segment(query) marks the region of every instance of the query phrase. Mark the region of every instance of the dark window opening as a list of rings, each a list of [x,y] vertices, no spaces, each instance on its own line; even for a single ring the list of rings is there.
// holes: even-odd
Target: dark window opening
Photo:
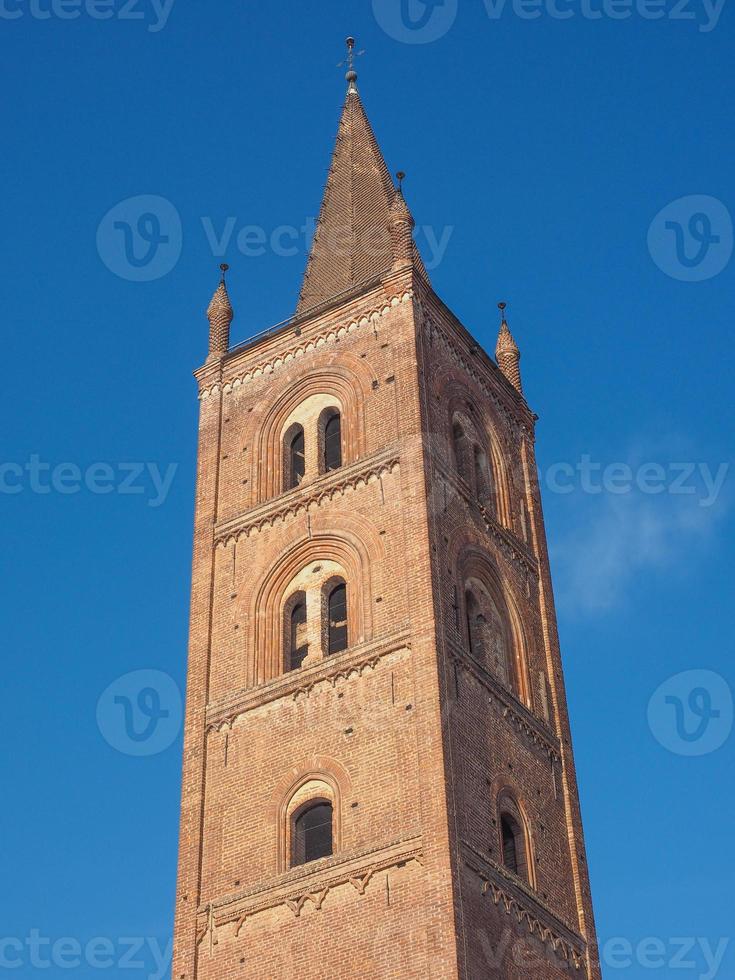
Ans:
[[[456,465],[459,476],[469,484],[471,483],[471,446],[462,426],[459,422],[454,422],[452,431],[454,450]]]
[[[345,583],[340,583],[333,588],[328,597],[328,633],[327,654],[334,654],[346,649],[348,645],[347,616],[347,592]]]
[[[515,818],[508,814],[502,814],[501,819],[501,830],[503,863],[508,870],[523,878],[527,878],[526,867],[525,842],[523,831]]]
[[[290,671],[300,668],[308,653],[307,628],[307,614],[305,597],[296,602],[291,611],[289,626],[289,647],[286,660],[286,669]]]
[[[288,446],[288,451],[286,489],[292,489],[300,485],[304,478],[305,472],[305,438],[303,429],[299,426],[297,430],[292,436]]]
[[[470,653],[477,659],[482,661],[484,657],[483,628],[485,621],[478,602],[473,592],[467,591],[465,596],[469,649]]]
[[[333,854],[333,809],[331,803],[320,801],[302,810],[296,818],[293,825],[292,856],[291,866],[302,865],[329,855]]]
[[[341,421],[341,415],[337,412],[333,412],[327,420],[324,430],[324,470],[327,472],[340,468],[342,464]]]

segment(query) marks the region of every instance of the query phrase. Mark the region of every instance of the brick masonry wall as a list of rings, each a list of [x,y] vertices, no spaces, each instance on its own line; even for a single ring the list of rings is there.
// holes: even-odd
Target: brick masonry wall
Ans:
[[[201,406],[180,856],[173,978],[288,977],[469,977],[564,976],[590,933],[591,916],[565,711],[548,581],[537,489],[531,484],[532,418],[493,366],[480,361],[494,398],[462,367],[472,344],[410,269],[394,273],[360,297],[207,365],[198,372]],[[468,656],[460,611],[464,556],[474,548],[496,564],[523,638],[515,697]],[[336,571],[348,583],[348,650],[325,659],[310,619],[310,657],[299,671],[283,673],[283,608],[293,586]],[[474,423],[492,434],[489,456],[504,460],[505,482],[483,515],[456,473],[451,450],[451,416],[468,391],[476,404]],[[314,786],[334,803],[336,840],[333,856],[293,869],[287,861],[289,800]],[[533,842],[536,889],[499,872],[497,793],[507,785],[521,799]],[[342,413],[343,466],[332,473],[319,473],[315,437],[321,411],[332,404]],[[307,432],[306,477],[298,488],[284,492],[282,436],[296,420]]]

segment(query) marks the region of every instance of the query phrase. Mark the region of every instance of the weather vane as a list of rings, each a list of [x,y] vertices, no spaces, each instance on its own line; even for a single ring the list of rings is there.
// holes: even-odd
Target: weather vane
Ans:
[[[356,43],[355,38],[350,36],[346,39],[346,43],[348,51],[346,59],[340,62],[337,66],[339,68],[346,66],[348,67],[347,78],[348,82],[354,83],[357,79],[357,74],[355,70],[355,58],[365,54],[365,48],[356,52],[355,47]]]

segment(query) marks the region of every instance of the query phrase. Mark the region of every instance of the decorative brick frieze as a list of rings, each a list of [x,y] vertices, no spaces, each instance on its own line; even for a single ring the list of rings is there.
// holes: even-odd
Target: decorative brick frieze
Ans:
[[[394,447],[390,446],[385,450],[327,474],[316,483],[288,491],[258,507],[216,526],[214,533],[216,545],[226,545],[243,537],[248,537],[278,523],[306,512],[311,508],[330,502],[336,497],[365,485],[399,468],[399,457]]]
[[[553,733],[506,688],[501,685],[491,674],[468,653],[448,637],[447,648],[451,662],[471,676],[485,689],[489,701],[497,704],[501,714],[521,735],[536,748],[541,750],[553,763],[559,760],[559,741]]]
[[[383,659],[395,655],[395,659],[400,659],[400,655],[407,655],[411,647],[409,633],[403,632],[380,640],[366,643],[325,659],[314,665],[284,674],[255,688],[245,689],[209,705],[206,718],[207,732],[220,731],[231,727],[238,718],[250,711],[284,698],[308,697],[318,685],[326,684],[335,687],[339,680],[346,680],[353,676],[360,677],[365,671],[375,670]]]
[[[387,316],[397,307],[412,302],[413,290],[409,289],[399,295],[387,296],[378,304],[352,319],[340,322],[329,322],[315,335],[311,335],[305,328],[302,336],[293,338],[296,342],[287,346],[281,345],[277,353],[273,353],[267,360],[259,361],[255,364],[247,363],[239,370],[234,369],[233,363],[224,363],[222,380],[208,384],[209,378],[200,386],[199,397],[205,399],[220,389],[226,394],[255,378],[265,375],[272,375],[291,363],[295,359],[319,349],[334,345],[352,332],[362,329],[377,329],[377,325],[381,319]]]
[[[473,496],[467,484],[454,472],[448,468],[442,459],[438,458],[433,461],[437,477],[446,482],[456,494],[462,497],[471,512],[477,514],[486,530],[508,560],[519,565],[524,577],[530,574],[537,578],[539,573],[537,559],[529,547],[511,530],[503,526],[489,510]]]
[[[588,976],[585,967],[586,945],[583,938],[568,928],[540,898],[527,887],[523,881],[487,856],[481,855],[464,840],[462,846],[464,863],[477,877],[481,883],[481,893],[491,901],[505,915],[512,916],[519,925],[524,925],[532,935],[536,936],[583,976]]]
[[[319,911],[332,890],[346,884],[352,885],[356,899],[364,895],[372,879],[381,872],[414,863],[423,868],[424,862],[423,844],[421,837],[412,837],[375,850],[368,850],[355,854],[343,854],[288,870],[264,886],[241,894],[230,895],[206,904],[197,911],[197,941],[200,945],[208,936],[211,947],[218,945],[217,931],[234,925],[234,935],[238,937],[250,919],[267,910],[282,907],[298,918],[307,902]]]

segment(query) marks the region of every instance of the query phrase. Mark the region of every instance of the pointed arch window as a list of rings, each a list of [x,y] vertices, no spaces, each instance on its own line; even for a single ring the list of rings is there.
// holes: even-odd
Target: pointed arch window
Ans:
[[[293,820],[291,866],[298,866],[333,854],[333,805],[325,800],[316,800],[305,804],[296,814]]]
[[[505,802],[507,809],[501,811],[500,824],[502,855],[503,865],[514,874],[531,883],[529,875],[527,839],[521,821],[515,813],[511,813],[509,809],[518,810],[514,802],[506,798]]]
[[[327,409],[322,418],[323,432],[323,449],[322,468],[325,473],[338,469],[342,466],[342,429],[340,412],[335,409]]]
[[[300,485],[304,478],[305,472],[305,437],[303,427],[299,425],[295,425],[288,431],[285,442],[285,468],[284,490],[293,489]]]
[[[512,644],[510,639],[506,616],[501,612],[498,605],[485,588],[483,584],[476,579],[472,579],[465,586],[465,606],[467,626],[467,638],[470,653],[506,687],[512,688],[514,683],[511,654]]]
[[[503,815],[501,819],[502,846],[503,860],[504,865],[513,873],[518,874],[518,856],[516,844],[516,835],[514,823],[509,815]]]
[[[481,661],[484,659],[483,628],[485,624],[485,620],[481,610],[480,605],[475,595],[471,590],[467,590],[465,594],[465,600],[469,646],[470,653],[477,659]]]
[[[300,669],[308,653],[307,620],[307,613],[306,596],[304,592],[297,592],[291,599],[286,607],[286,648],[284,660],[284,667],[286,671]]]
[[[471,449],[469,440],[461,423],[455,419],[452,429],[452,438],[457,470],[460,477],[471,486],[472,473],[471,472]]]
[[[476,497],[482,502],[486,502],[492,494],[493,490],[493,482],[487,456],[483,449],[479,445],[474,445],[474,468]]]
[[[326,652],[329,656],[347,649],[348,643],[347,602],[347,590],[346,585],[343,581],[339,581],[330,588],[327,598],[327,635]]]

